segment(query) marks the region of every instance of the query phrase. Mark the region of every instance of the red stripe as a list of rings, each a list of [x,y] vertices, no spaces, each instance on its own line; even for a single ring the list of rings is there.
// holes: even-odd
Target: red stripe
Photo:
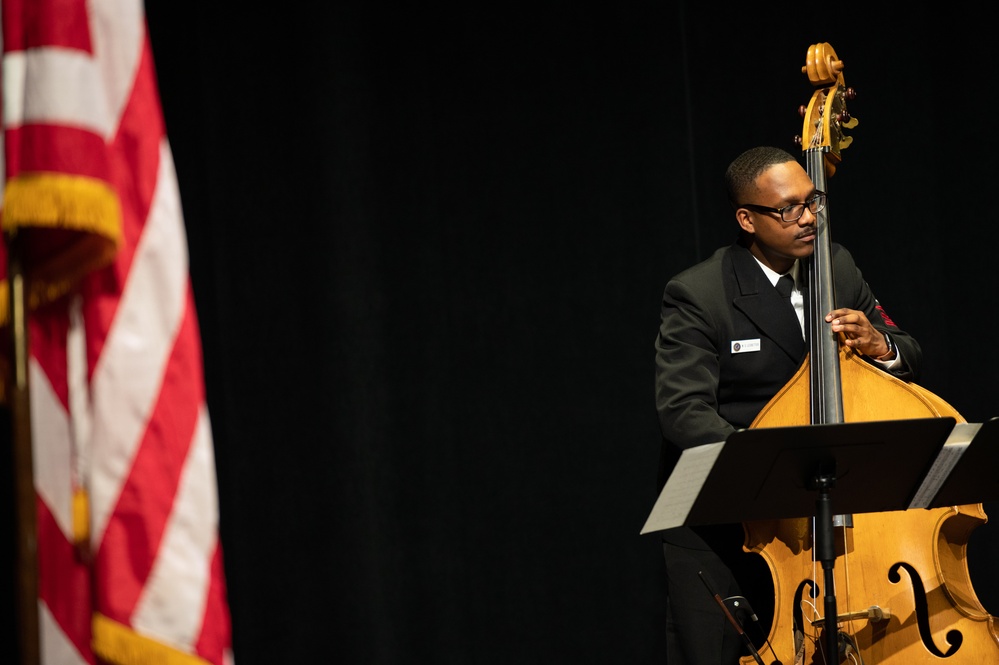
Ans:
[[[160,548],[164,530],[170,516],[195,429],[203,392],[200,357],[191,341],[191,335],[196,335],[196,326],[188,308],[167,364],[161,391],[140,444],[133,459],[133,464],[106,529],[95,563],[96,578],[103,581],[97,588],[97,609],[110,618],[127,624]]]
[[[110,145],[111,158],[111,179],[122,198],[122,207],[132,211],[135,215],[125,220],[125,246],[129,254],[129,262],[122,266],[126,273],[130,265],[131,253],[137,244],[148,215],[158,178],[160,165],[160,149],[165,133],[148,34],[144,36],[134,87],[123,113],[118,131]]]
[[[65,126],[46,124],[28,124],[21,127],[8,129],[5,136],[7,143],[7,177],[11,178],[25,173],[38,172],[53,172],[85,176],[107,181],[109,177],[107,147],[103,138],[88,130]]]
[[[24,0],[4,0],[0,5],[2,9],[3,53],[23,50],[25,42],[24,35]]]
[[[66,344],[69,323],[64,302],[43,308],[44,315],[38,315],[30,317],[28,329],[31,353],[50,383],[51,388],[65,412],[69,413],[68,382],[68,372]]]
[[[75,549],[67,540],[44,501],[37,500],[38,535],[39,595],[68,639],[73,643],[79,653],[90,663],[96,662],[90,649],[91,635],[91,605],[89,567],[76,556]]]
[[[92,52],[86,5],[84,0],[3,0],[4,51],[9,52],[44,46],[58,46],[80,50],[88,53]]]
[[[196,653],[201,657],[213,663],[222,663],[224,652],[231,644],[231,624],[227,609],[227,599],[224,578],[222,551],[221,544],[218,544],[211,561],[211,577],[207,597],[206,609],[201,633],[195,644]]]

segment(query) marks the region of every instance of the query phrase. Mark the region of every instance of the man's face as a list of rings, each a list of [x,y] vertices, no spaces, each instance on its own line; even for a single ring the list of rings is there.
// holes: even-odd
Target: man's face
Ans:
[[[752,253],[764,263],[777,272],[785,272],[795,260],[809,257],[814,249],[816,216],[806,207],[800,218],[793,222],[784,222],[779,213],[743,208],[737,209],[737,219],[741,227],[753,237]],[[792,161],[771,167],[757,178],[756,183],[758,190],[751,200],[743,202],[771,208],[779,208],[808,201],[817,191],[802,165]]]

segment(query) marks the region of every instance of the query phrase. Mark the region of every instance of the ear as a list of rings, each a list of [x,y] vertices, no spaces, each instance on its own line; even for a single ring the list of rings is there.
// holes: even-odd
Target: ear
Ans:
[[[735,212],[735,216],[738,224],[743,231],[750,234],[754,234],[755,232],[754,220],[749,210],[745,208],[738,208]]]

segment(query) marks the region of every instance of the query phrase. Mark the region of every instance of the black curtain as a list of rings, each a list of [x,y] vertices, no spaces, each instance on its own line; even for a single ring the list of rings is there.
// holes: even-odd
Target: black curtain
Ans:
[[[946,399],[971,422],[999,415],[990,388],[999,357],[990,340],[997,304],[992,266],[996,235],[989,174],[995,140],[989,126],[986,18],[909,8],[889,22],[769,2],[766,10],[683,2],[620,2],[600,8],[547,0],[528,7],[340,2],[253,8],[242,3],[146,0],[163,105],[184,203],[218,466],[222,527],[237,663],[662,663],[664,625],[663,573],[657,537],[638,535],[655,498],[659,437],[653,402],[653,345],[662,290],[668,277],[734,239],[735,227],[721,189],[721,174],[731,158],[748,147],[769,142],[792,150],[812,88],[801,70],[809,44],[829,42],[844,61],[846,82],[856,88],[854,139],[829,187],[833,237],[850,248],[889,315],[921,341],[927,361],[922,385]],[[996,526],[975,529],[968,556],[976,591],[989,611],[999,612]]]

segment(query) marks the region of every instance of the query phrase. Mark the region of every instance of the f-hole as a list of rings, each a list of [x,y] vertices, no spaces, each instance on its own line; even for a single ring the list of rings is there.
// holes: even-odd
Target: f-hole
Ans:
[[[889,569],[888,579],[894,584],[900,583],[901,577],[898,569],[904,568],[910,580],[913,591],[915,608],[919,633],[924,646],[933,654],[942,658],[950,657],[958,651],[963,641],[963,636],[961,632],[955,629],[948,631],[946,635],[946,640],[950,646],[946,652],[941,652],[933,642],[929,622],[929,611],[926,597],[925,588],[916,570],[904,561],[895,564]]]

